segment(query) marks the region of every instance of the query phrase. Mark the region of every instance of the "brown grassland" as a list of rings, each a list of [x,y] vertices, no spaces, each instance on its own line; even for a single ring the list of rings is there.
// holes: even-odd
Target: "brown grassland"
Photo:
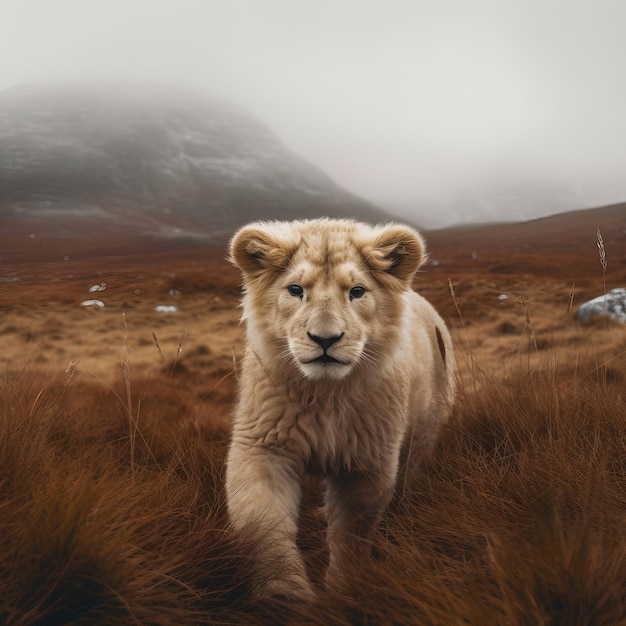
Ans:
[[[426,234],[432,257],[414,284],[440,310],[453,331],[458,357],[460,392],[453,416],[430,463],[417,475],[402,472],[394,499],[373,542],[373,556],[366,561],[355,553],[353,577],[345,589],[321,590],[315,607],[250,599],[250,546],[228,533],[222,489],[223,467],[244,332],[238,320],[239,276],[223,259],[224,251],[128,240],[114,243],[27,237],[26,232],[0,233],[0,622],[15,624],[109,623],[172,624],[470,624],[475,625],[626,624],[626,326],[604,320],[582,325],[572,317],[580,302],[626,283],[626,210],[622,207],[517,225],[448,230]],[[307,483],[299,539],[313,580],[320,585],[326,558],[319,486]],[[602,231],[607,268],[600,266],[595,228]],[[79,306],[93,296],[106,304],[101,310]],[[156,313],[156,304],[177,305],[177,314]],[[90,295],[89,286],[103,282],[107,289]]]

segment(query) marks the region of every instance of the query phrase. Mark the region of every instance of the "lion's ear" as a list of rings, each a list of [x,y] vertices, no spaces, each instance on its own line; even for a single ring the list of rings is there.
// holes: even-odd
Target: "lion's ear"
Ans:
[[[418,232],[407,226],[396,224],[391,224],[375,229],[370,240],[362,249],[366,262],[373,271],[380,272],[391,275],[405,283],[409,283],[416,272],[425,260],[425,247],[424,240]]]
[[[253,277],[267,270],[273,270],[278,271],[286,268],[290,258],[297,247],[298,242],[293,236],[289,236],[281,227],[281,222],[256,222],[243,227],[236,232],[230,243],[230,260],[246,274]]]

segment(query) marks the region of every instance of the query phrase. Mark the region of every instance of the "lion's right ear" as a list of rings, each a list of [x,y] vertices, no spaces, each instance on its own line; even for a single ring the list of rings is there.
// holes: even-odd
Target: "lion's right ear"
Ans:
[[[286,268],[292,255],[295,251],[299,243],[299,238],[295,238],[293,234],[289,236],[281,227],[279,222],[256,222],[243,227],[236,232],[230,243],[230,261],[240,268],[243,273],[252,277],[260,274],[268,270],[280,271]]]

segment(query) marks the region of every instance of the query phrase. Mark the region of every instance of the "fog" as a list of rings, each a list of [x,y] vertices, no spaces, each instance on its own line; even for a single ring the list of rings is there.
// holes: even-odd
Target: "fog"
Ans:
[[[24,83],[90,80],[169,84],[174,87],[199,89],[237,102],[274,130],[288,147],[324,170],[339,184],[393,212],[432,228],[459,222],[521,219],[626,200],[626,36],[626,4],[621,0],[407,0],[22,0],[0,4],[0,90]]]

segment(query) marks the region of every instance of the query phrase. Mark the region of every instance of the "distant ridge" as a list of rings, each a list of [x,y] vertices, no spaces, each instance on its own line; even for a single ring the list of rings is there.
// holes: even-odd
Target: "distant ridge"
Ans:
[[[470,268],[496,274],[529,274],[540,275],[546,273],[574,280],[586,276],[597,276],[601,274],[598,252],[597,230],[601,233],[608,262],[608,276],[626,275],[626,202],[603,207],[566,212],[528,221],[513,223],[492,223],[453,227],[427,232],[426,236],[432,259],[440,262],[440,270],[453,272],[459,269],[466,271]]]
[[[0,91],[0,221],[31,223],[50,234],[68,235],[79,222],[93,226],[94,237],[114,237],[121,233],[171,237],[207,235],[221,239],[238,225],[254,219],[290,219],[326,215],[376,221],[391,219],[384,211],[342,189],[318,169],[285,148],[275,134],[244,110],[226,101],[195,94],[170,93],[162,89],[111,88],[58,85],[35,85]]]

